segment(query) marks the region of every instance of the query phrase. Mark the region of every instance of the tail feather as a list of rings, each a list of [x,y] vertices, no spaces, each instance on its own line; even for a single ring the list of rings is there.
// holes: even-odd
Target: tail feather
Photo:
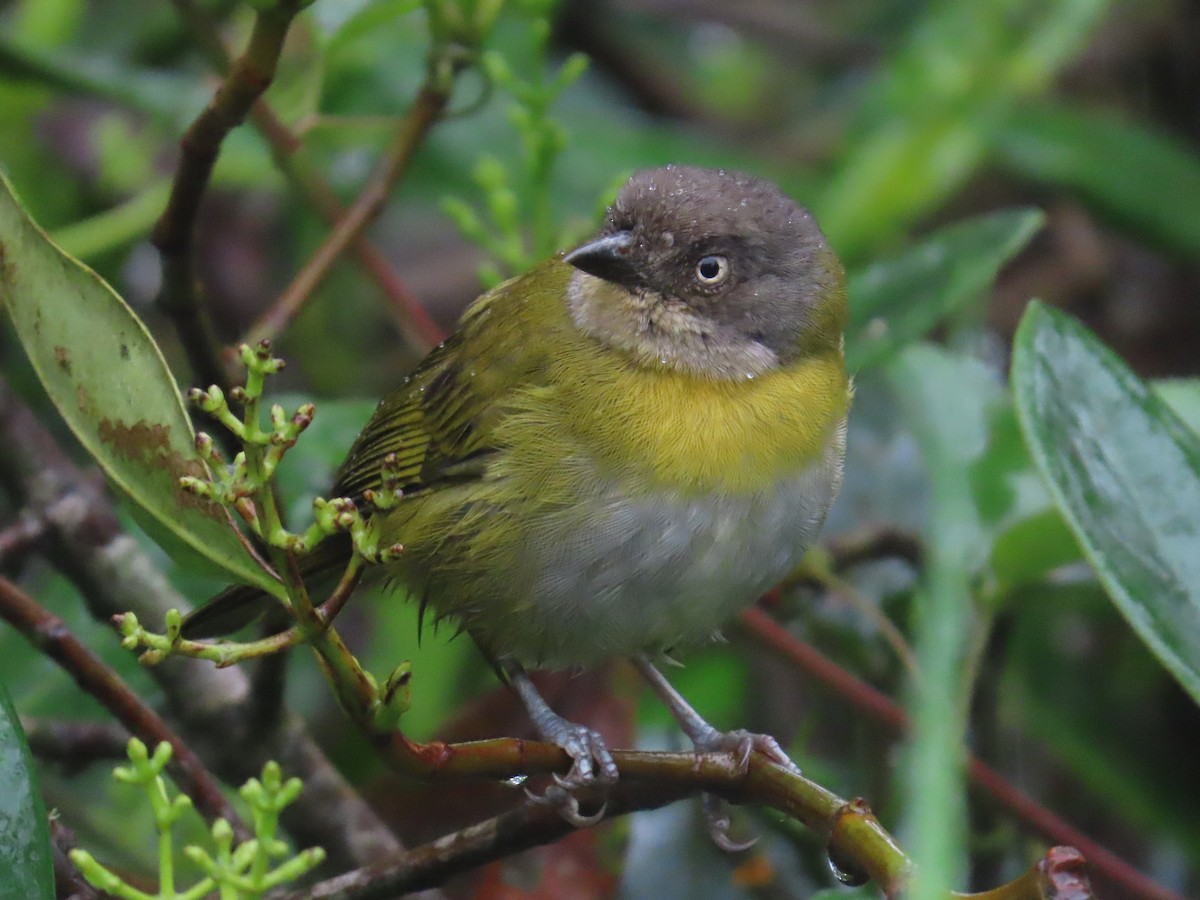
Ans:
[[[233,585],[184,617],[181,635],[188,639],[216,638],[226,636],[251,624],[273,608],[277,602],[275,598],[259,588],[249,585]],[[348,535],[336,534],[321,542],[312,553],[302,558],[300,565],[302,578],[310,587],[319,586],[340,572],[350,554],[350,543]]]

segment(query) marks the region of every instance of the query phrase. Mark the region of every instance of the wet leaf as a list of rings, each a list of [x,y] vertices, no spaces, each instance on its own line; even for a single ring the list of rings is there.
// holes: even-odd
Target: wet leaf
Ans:
[[[0,296],[43,387],[72,431],[110,477],[169,539],[170,550],[182,545],[237,579],[272,589],[271,581],[247,557],[224,510],[179,489],[180,476],[204,474],[204,466],[193,450],[194,434],[177,387],[155,342],[129,306],[96,274],[58,249],[22,209],[6,179],[0,179]]]
[[[1062,312],[1034,303],[1028,308],[1016,335],[1012,379],[1022,429],[1035,461],[1049,485],[1056,502],[1113,601],[1142,640],[1196,700],[1200,701],[1200,512],[1200,439],[1149,386],[1078,322]]]
[[[32,774],[32,760],[24,734],[4,686],[0,683],[0,900],[25,900],[54,897],[54,877],[46,812]]]

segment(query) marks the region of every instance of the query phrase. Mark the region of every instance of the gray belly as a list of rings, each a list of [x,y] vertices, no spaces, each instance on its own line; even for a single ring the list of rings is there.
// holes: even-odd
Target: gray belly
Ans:
[[[712,638],[719,627],[790,573],[817,535],[840,485],[844,440],[844,427],[835,432],[822,461],[756,494],[731,496],[628,498],[614,488],[597,515],[594,506],[586,521],[573,521],[568,515],[547,521],[526,541],[522,569],[539,573],[524,603],[512,610],[505,625],[504,651],[529,664],[563,667],[591,665],[610,656],[659,651]]]

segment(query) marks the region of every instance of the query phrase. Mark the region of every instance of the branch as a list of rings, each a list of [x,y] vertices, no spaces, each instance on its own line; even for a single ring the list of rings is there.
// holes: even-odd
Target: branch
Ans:
[[[346,210],[332,186],[309,160],[303,150],[301,138],[279,119],[270,104],[260,98],[250,110],[251,123],[270,146],[276,166],[313,209],[333,227],[346,216]],[[380,251],[362,232],[354,237],[351,249],[357,259],[396,311],[398,324],[406,339],[421,352],[429,350],[443,339],[444,334]],[[172,0],[174,6],[217,70],[225,74],[231,66],[231,59],[211,18],[191,0]]]
[[[1042,806],[972,754],[967,754],[967,771],[971,784],[1055,844],[1068,845],[1077,849],[1087,860],[1092,869],[1136,896],[1156,900],[1184,900],[1179,895],[1157,884],[1114,853],[1085,835],[1068,822]],[[899,734],[908,734],[910,723],[904,710],[879,691],[854,676],[812,647],[797,639],[761,609],[753,608],[742,615],[741,624],[758,642],[779,654],[837,694],[871,719]]]
[[[847,802],[755,755],[745,776],[738,773],[729,757],[717,754],[627,752],[614,752],[622,771],[621,781],[606,793],[595,791],[580,797],[593,804],[604,798],[606,820],[640,810],[654,809],[702,791],[714,792],[733,802],[766,804],[798,818],[828,838],[831,851],[863,863],[866,873],[890,897],[900,894],[907,882],[910,864],[862,802]],[[469,869],[566,836],[575,830],[555,809],[528,802],[521,807],[389,859],[282,898],[286,900],[364,900],[437,885]],[[801,811],[796,803],[798,795],[808,794],[821,800]],[[669,768],[673,774],[665,779],[650,773]]]
[[[258,11],[246,51],[235,61],[209,103],[180,140],[181,156],[168,203],[151,236],[162,257],[163,281],[157,304],[173,320],[199,382],[229,387],[215,339],[198,300],[192,250],[199,207],[225,137],[243,121],[255,102],[271,84],[291,21],[302,6],[297,0],[281,1]]]
[[[251,835],[203,763],[173,730],[125,684],[123,680],[70,632],[62,619],[52,614],[7,579],[0,577],[0,615],[29,640],[32,645],[59,665],[83,690],[97,699],[122,724],[149,746],[156,746],[163,741],[170,744],[174,751],[170,765],[172,775],[181,790],[191,797],[198,811],[211,822],[223,817],[245,841]]]
[[[329,235],[283,293],[247,332],[244,341],[253,346],[277,336],[297,314],[343,253],[363,235],[365,229],[381,212],[391,191],[406,172],[415,154],[434,123],[439,119],[449,99],[452,82],[446,81],[440,71],[443,67],[435,62],[411,109],[402,121],[391,145],[355,201],[338,219]],[[426,340],[433,335],[427,333],[423,335]]]
[[[75,838],[73,832],[63,824],[57,815],[51,815],[49,819],[56,896],[57,900],[107,900],[111,895],[103,894],[86,882],[73,862],[69,859],[69,854],[75,847]]]
[[[266,724],[251,708],[247,675],[235,668],[217,670],[205,661],[177,658],[149,670],[162,688],[185,740],[225,781],[237,784],[260,773],[264,763],[271,758],[306,783],[303,795],[285,812],[284,824],[301,845],[323,845],[332,865],[347,869],[399,850],[399,843],[379,818],[328,761],[298,717],[286,709]],[[145,622],[161,621],[168,609],[189,606],[120,526],[108,500],[93,479],[80,472],[2,379],[0,381],[0,480],[18,503],[47,524],[50,560],[76,583],[95,617],[103,621],[131,609]]]
[[[127,759],[128,730],[110,722],[82,722],[21,716],[21,724],[32,753],[37,758],[62,765],[69,772],[78,771],[96,762]]]
[[[45,524],[35,517],[23,513],[14,522],[0,531],[0,566],[12,566],[45,535]]]
[[[574,830],[555,810],[535,803],[526,805],[393,857],[339,876],[285,896],[277,900],[378,900],[410,891],[441,885],[451,878],[482,865],[564,837]],[[1076,849],[1056,846],[1019,878],[995,890],[969,895],[954,893],[949,897],[978,900],[1097,900],[1086,877],[1086,861]],[[633,812],[654,809],[683,798],[690,792],[677,785],[650,782],[631,785],[624,779],[606,795],[605,820]],[[882,834],[874,818],[858,800],[844,805],[836,812],[828,850],[840,860],[847,847],[858,854]],[[892,880],[878,882],[886,897],[898,897],[907,885],[908,868],[888,873]]]

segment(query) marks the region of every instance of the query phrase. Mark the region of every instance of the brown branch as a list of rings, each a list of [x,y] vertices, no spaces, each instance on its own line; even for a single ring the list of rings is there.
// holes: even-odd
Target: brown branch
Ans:
[[[267,730],[252,717],[249,680],[239,668],[217,670],[205,661],[176,658],[149,670],[161,687],[185,740],[225,781],[236,784],[259,774],[265,761],[275,758],[287,774],[300,776],[306,790],[284,814],[284,825],[301,846],[321,845],[327,852],[331,866],[347,869],[399,850],[397,839],[326,758],[300,720],[285,708]],[[47,552],[52,562],[76,583],[95,617],[106,622],[117,613],[133,610],[142,622],[161,622],[166,610],[188,605],[121,527],[107,498],[91,478],[82,474],[4,381],[0,381],[0,481],[17,501],[47,524]]]
[[[861,801],[845,802],[820,787],[755,755],[746,773],[739,773],[729,757],[720,754],[662,753],[619,751],[614,754],[622,771],[621,781],[609,791],[580,794],[587,807],[606,802],[605,819],[640,810],[653,809],[700,792],[714,792],[733,802],[767,805],[799,819],[825,837],[832,852],[861,864],[867,874],[889,898],[900,894],[907,882],[911,865]],[[518,808],[395,857],[287,896],[286,900],[366,900],[437,885],[471,868],[560,838],[575,830],[555,809],[527,802]]]
[[[1046,809],[1006,780],[1003,776],[973,755],[967,754],[967,773],[971,784],[1055,844],[1069,845],[1080,851],[1094,870],[1134,895],[1152,900],[1184,900],[1179,895],[1157,884],[1114,853],[1088,837],[1062,818]],[[761,609],[753,608],[742,615],[741,623],[756,640],[790,661],[870,718],[899,734],[908,734],[910,723],[905,711],[885,695],[848,672],[810,646],[797,639]]]
[[[345,217],[346,209],[331,185],[304,154],[301,139],[281,121],[268,102],[260,99],[253,105],[250,115],[253,125],[270,146],[275,164],[311,207],[333,227]],[[397,324],[407,340],[418,350],[425,352],[443,339],[444,334],[380,251],[363,232],[353,239],[352,252],[396,312]],[[191,0],[171,0],[217,71],[227,72],[231,64],[230,57],[211,18]]]
[[[98,900],[112,896],[101,892],[92,886],[85,880],[69,857],[69,852],[75,848],[75,838],[73,832],[63,824],[57,815],[49,817],[49,825],[53,862],[56,900]]]
[[[892,896],[906,881],[911,864],[861,801],[848,803],[820,786],[754,753],[743,771],[732,754],[654,753],[615,749],[612,754],[621,775],[622,787],[659,789],[678,788],[687,793],[709,792],[738,803],[757,803],[773,806],[827,838],[831,850]],[[421,777],[483,777],[499,779],[567,771],[573,763],[564,749],[553,744],[515,739],[497,739],[456,744],[413,742],[396,730],[385,730],[377,724],[377,690],[333,628],[322,630],[311,622],[317,615],[310,605],[295,600],[303,595],[303,588],[293,599],[293,607],[343,708],[388,764],[400,772]]]
[[[8,566],[13,564],[39,541],[45,532],[45,524],[36,517],[23,513],[11,524],[0,531],[0,566]]]
[[[21,721],[31,752],[37,758],[62,765],[71,773],[99,761],[126,760],[126,748],[129,737],[128,730],[110,722],[81,722],[22,716]]]
[[[173,321],[198,379],[204,384],[216,384],[227,390],[229,386],[214,335],[198,300],[193,250],[196,222],[201,201],[225,137],[244,120],[255,102],[271,84],[290,24],[301,5],[295,0],[288,0],[258,10],[246,50],[233,64],[204,111],[198,116],[180,140],[181,156],[166,209],[153,229],[152,241],[161,254],[163,281],[157,303]]]
[[[526,803],[516,809],[392,857],[285,896],[278,900],[375,900],[441,884],[455,876],[522,851],[558,840],[575,830],[551,807]],[[828,852],[835,858],[871,859],[885,866],[870,873],[887,898],[902,895],[912,871],[873,816],[861,801],[852,801],[837,808],[827,822]],[[1053,847],[1020,878],[993,890],[977,894],[952,893],[948,897],[979,900],[1096,900],[1086,875],[1086,861],[1074,847]],[[695,790],[677,782],[644,781],[634,783],[624,774],[621,782],[604,795],[606,821],[633,812],[654,809],[694,794]],[[748,774],[743,790],[723,793],[727,800],[757,802],[790,812],[770,790],[770,782],[783,780],[776,770],[756,784]],[[765,770],[774,768],[769,762],[751,762]],[[716,789],[709,781],[704,789]],[[593,806],[599,797],[588,798]]]
[[[36,648],[55,662],[86,692],[94,697],[119,721],[150,748],[166,741],[174,750],[169,770],[181,790],[191,797],[197,809],[210,821],[224,817],[244,841],[251,836],[239,815],[226,800],[215,780],[203,763],[171,728],[125,684],[123,680],[71,633],[62,619],[52,614],[7,579],[0,577],[0,615],[22,634]]]
[[[918,568],[923,564],[924,548],[918,535],[906,530],[887,525],[865,527],[831,539],[821,546],[829,554],[833,568],[840,571],[863,562],[892,557],[899,558]]]
[[[439,66],[435,62],[412,107],[401,123],[394,139],[360,194],[338,220],[330,233],[285,291],[246,333],[245,340],[253,345],[264,339],[273,339],[292,320],[342,255],[363,233],[366,228],[381,212],[393,188],[406,172],[415,154],[434,123],[439,119],[448,101],[451,85],[438,75]]]
[[[260,101],[252,111],[252,121],[271,146],[276,164],[291,183],[326,222],[335,227],[347,216],[347,210],[327,180],[299,154],[300,140],[278,118],[269,105]],[[377,247],[360,231],[352,240],[351,251],[370,278],[374,280],[394,311],[396,323],[407,341],[422,354],[444,339],[445,334]]]

